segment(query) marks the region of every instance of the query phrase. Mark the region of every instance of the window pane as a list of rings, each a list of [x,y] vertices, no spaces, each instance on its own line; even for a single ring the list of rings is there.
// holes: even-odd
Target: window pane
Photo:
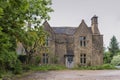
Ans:
[[[43,64],[49,63],[48,62],[48,54],[47,53],[43,53]]]
[[[46,63],[48,63],[48,56],[46,59]]]
[[[83,45],[84,45],[85,48],[86,44],[86,42],[85,40]]]
[[[80,46],[82,46],[82,41],[80,41]]]
[[[84,57],[86,57],[86,54],[84,54]]]
[[[43,64],[47,63],[46,62],[44,57],[43,60]]]
[[[86,58],[84,58],[84,65],[86,62]]]
[[[82,58],[80,58],[80,63],[82,63]]]
[[[82,57],[82,54],[79,56]]]
[[[80,63],[82,64],[86,64],[86,54],[80,54]]]
[[[45,56],[45,53],[43,53],[43,56]]]
[[[83,40],[86,40],[86,37],[83,37]]]
[[[86,37],[84,36],[80,36],[80,45],[81,47],[85,47],[86,45]]]
[[[84,40],[83,39],[83,37],[80,37],[80,41]]]

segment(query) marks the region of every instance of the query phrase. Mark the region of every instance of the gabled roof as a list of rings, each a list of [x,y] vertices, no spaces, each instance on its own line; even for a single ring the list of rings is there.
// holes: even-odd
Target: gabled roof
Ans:
[[[79,26],[80,27],[51,27],[47,21],[44,22],[45,27],[51,29],[52,29],[52,31],[56,33],[61,34],[73,35],[79,28],[83,26],[83,25],[87,28],[88,32],[92,33],[91,27],[88,27],[84,21],[83,19],[81,23]]]
[[[55,33],[63,34],[67,34],[70,35],[74,34],[75,30],[76,32],[76,27],[52,27]]]
[[[83,19],[78,27],[77,26],[76,32],[81,30],[81,28],[87,29],[86,30],[87,32],[92,33],[91,27],[88,27],[84,20]]]
[[[52,28],[46,20],[43,24],[45,30],[49,30],[53,32],[54,33],[53,29]]]

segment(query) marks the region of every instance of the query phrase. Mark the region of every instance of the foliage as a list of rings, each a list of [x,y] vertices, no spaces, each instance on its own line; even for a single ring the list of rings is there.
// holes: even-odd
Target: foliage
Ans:
[[[38,65],[40,63],[41,57],[39,56],[35,56],[35,65]]]
[[[22,37],[19,37],[19,39],[23,46],[25,50],[27,57],[26,61],[27,59],[26,63],[28,64],[31,64],[32,63],[31,59],[32,60],[34,53],[40,52],[41,51],[43,46],[44,46],[45,42],[45,39],[47,35],[46,36],[47,33],[42,29],[44,28],[40,27],[38,28],[30,29],[24,32],[24,34],[26,37],[23,36],[24,37],[20,36]]]
[[[0,80],[1,78],[2,80],[6,78],[7,78],[8,79],[7,80],[9,79],[8,78],[12,78],[13,77],[12,71],[11,73],[10,71],[8,72],[3,71],[0,76]],[[10,79],[12,80],[14,79]]]
[[[0,19],[2,17],[3,13],[3,9],[1,7],[0,9]]]
[[[21,74],[22,72],[22,65],[20,61],[18,60],[17,60],[14,67],[13,73],[16,74]]]
[[[43,46],[44,46],[46,37],[47,35],[47,33],[46,33],[41,25],[42,22],[50,18],[48,14],[49,12],[53,11],[49,6],[51,5],[51,1],[49,0],[29,0],[28,3],[28,10],[27,10],[25,22],[27,24],[22,28],[24,29],[22,33],[24,34],[21,34],[17,37],[18,39],[22,44],[25,50],[27,56],[27,60],[26,62],[27,64],[31,64],[32,63],[31,59],[32,60],[34,53],[40,52],[41,51]]]
[[[0,49],[0,67],[1,65],[0,70],[2,69],[3,70],[11,69],[10,68],[14,66],[14,64],[13,64],[17,59],[15,52],[10,49],[12,48],[9,48],[13,45],[10,43],[10,37],[6,34],[2,32],[2,28],[0,28],[0,38],[1,36],[0,43],[1,43],[0,46],[1,46]]]
[[[102,67],[102,69],[116,69],[114,65],[108,64],[103,64]]]
[[[51,7],[50,9],[51,1],[52,0],[0,0],[0,70],[11,70],[11,68],[14,68],[14,72],[17,73],[19,73],[20,72],[16,70],[21,70],[20,66],[20,62],[17,59],[16,51],[16,47],[17,41],[19,41],[23,44],[26,49],[26,54],[28,50],[29,51],[31,55],[31,52],[35,52],[36,49],[35,49],[34,45],[39,44],[37,43],[43,44],[45,33],[42,27],[40,27],[42,22],[48,19],[49,19],[48,13],[52,11]],[[31,24],[33,25],[30,25]]]
[[[2,28],[3,29],[2,32],[6,34],[10,39],[11,40],[9,40],[12,45],[10,48],[15,52],[16,46],[16,39],[15,35],[19,33],[21,31],[21,27],[23,27],[24,23],[25,16],[24,18],[24,16],[26,12],[25,13],[27,5],[27,4],[26,0],[1,0],[0,3],[0,7],[2,8],[3,12],[2,18],[0,20],[0,25]]]
[[[111,64],[118,66],[120,66],[120,55],[116,55],[118,56],[114,56],[111,62]]]
[[[114,66],[110,64],[102,64],[104,65],[96,66],[81,66],[75,69],[84,70],[103,70],[116,69],[115,66]]]
[[[0,77],[1,79],[4,73],[4,71],[2,70],[0,70]]]
[[[120,55],[120,49],[119,52],[118,51],[117,55]]]
[[[107,63],[111,63],[112,57],[111,59],[111,55],[112,53],[108,51],[107,51],[103,53],[105,54],[104,55],[103,59],[105,64]]]
[[[119,45],[117,40],[115,36],[114,35],[111,39],[110,43],[108,48],[109,50],[112,54],[110,56],[111,58],[116,55],[117,55],[117,54],[119,50]]]
[[[116,54],[117,56],[120,52],[119,47],[119,45],[115,36],[114,35],[111,39],[108,49],[109,51],[104,52],[104,63],[111,63],[111,61]]]
[[[17,60],[17,56],[15,52],[16,48],[16,39],[15,34],[16,36],[17,32],[20,32],[20,30],[23,25],[23,19],[24,21],[23,17],[24,19],[23,15],[25,15],[25,11],[23,10],[27,7],[25,7],[26,5],[26,1],[24,0],[0,0],[0,63],[1,69],[3,69],[5,71],[12,70],[10,69],[14,67]]]
[[[55,70],[63,70],[67,68],[64,66],[58,65],[54,65],[50,64],[52,65],[47,65],[35,66],[31,66],[30,69],[34,71],[42,71]]]

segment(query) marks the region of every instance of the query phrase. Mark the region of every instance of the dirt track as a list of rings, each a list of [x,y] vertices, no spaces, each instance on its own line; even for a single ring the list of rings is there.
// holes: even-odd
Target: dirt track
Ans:
[[[39,72],[33,73],[29,75],[22,78],[16,80],[120,80],[120,70],[65,70],[63,71],[55,71],[43,72]]]

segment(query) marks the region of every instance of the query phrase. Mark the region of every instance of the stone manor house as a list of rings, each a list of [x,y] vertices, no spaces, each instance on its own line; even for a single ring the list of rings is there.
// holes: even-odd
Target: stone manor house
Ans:
[[[89,28],[84,21],[83,19],[78,27],[51,27],[47,21],[45,21],[43,25],[44,25],[45,30],[49,33],[49,36],[46,41],[47,41],[47,45],[49,49],[49,53],[44,53],[42,54],[41,63],[52,63],[52,59],[53,57],[55,61],[56,59],[56,63],[63,65],[64,65],[69,68],[71,68],[78,65],[81,66],[90,66],[101,65],[103,62],[103,35],[101,35],[99,30],[98,27],[98,23],[97,16],[93,16],[91,19],[91,25]]]
[[[50,64],[54,63],[64,65],[69,68],[71,68],[79,65],[80,66],[90,66],[101,65],[103,62],[103,35],[101,35],[99,30],[98,27],[98,23],[97,16],[93,16],[91,19],[91,25],[89,28],[84,21],[83,19],[78,27],[51,27],[47,21],[45,21],[43,25],[45,30],[46,31],[47,31],[49,35],[46,40],[46,45],[48,49],[48,52],[39,53],[41,57],[40,64]],[[21,45],[20,44],[16,52],[21,52],[20,47],[21,49]]]

